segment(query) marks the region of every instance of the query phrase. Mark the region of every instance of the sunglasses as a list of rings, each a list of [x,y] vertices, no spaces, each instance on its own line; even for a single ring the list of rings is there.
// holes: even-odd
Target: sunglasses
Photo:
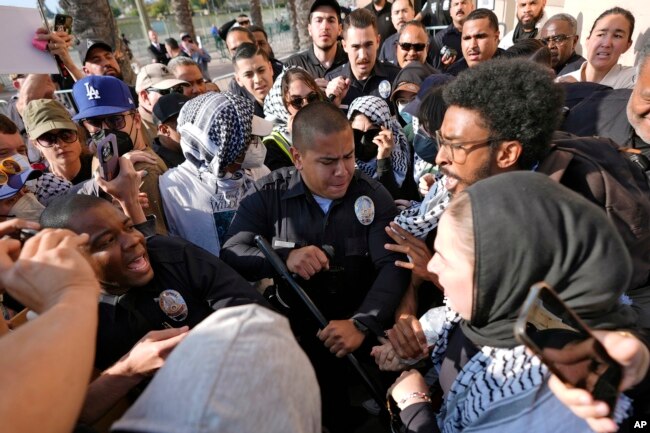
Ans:
[[[101,129],[103,125],[106,125],[108,129],[112,129],[119,130],[123,129],[126,125],[126,116],[134,113],[124,114],[112,115],[104,117],[97,117],[84,119],[83,123],[91,126],[95,129]]]
[[[303,106],[313,102],[319,101],[320,97],[317,92],[312,92],[304,97],[297,96],[291,97],[288,103],[297,110],[301,109]]]
[[[409,51],[412,49],[416,51],[416,52],[420,52],[423,51],[426,47],[426,43],[413,43],[401,42],[397,44],[401,47],[399,48],[403,49],[405,51]]]
[[[38,144],[46,148],[50,148],[54,146],[59,141],[67,143],[72,143],[76,141],[78,137],[77,131],[64,129],[59,131],[58,133],[48,132],[43,134],[35,140]]]
[[[190,86],[184,84],[180,84],[167,89],[159,89],[151,87],[151,88],[146,89],[147,92],[154,92],[159,94],[162,96],[167,95],[172,93],[176,93],[183,94],[183,89]]]
[[[548,45],[551,41],[552,42],[556,44],[561,44],[563,43],[570,38],[574,37],[576,35],[570,35],[560,34],[558,35],[542,38],[540,40],[544,45]]]

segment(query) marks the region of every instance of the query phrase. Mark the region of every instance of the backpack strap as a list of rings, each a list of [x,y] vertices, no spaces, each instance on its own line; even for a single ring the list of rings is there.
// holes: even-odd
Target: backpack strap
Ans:
[[[560,182],[566,170],[573,159],[574,156],[572,152],[558,152],[559,146],[553,142],[550,147],[550,151],[541,163],[538,169],[539,172],[546,174],[552,179],[557,182]]]

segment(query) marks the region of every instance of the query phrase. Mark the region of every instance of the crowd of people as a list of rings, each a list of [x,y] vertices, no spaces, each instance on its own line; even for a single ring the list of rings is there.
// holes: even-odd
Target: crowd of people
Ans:
[[[308,50],[277,60],[265,30],[243,14],[213,32],[230,53],[235,76],[223,91],[209,80],[210,54],[187,32],[159,43],[157,32],[149,30],[151,63],[141,68],[134,84],[124,81],[113,47],[101,40],[81,40],[79,65],[70,54],[75,38],[64,32],[35,31],[74,79],[71,102],[56,98],[61,82],[48,75],[15,73],[12,79],[17,92],[0,113],[0,358],[1,426],[9,432],[93,432],[109,419],[112,432],[446,432],[611,432],[638,427],[650,414],[650,46],[639,52],[637,65],[620,65],[620,56],[633,46],[635,13],[616,6],[602,12],[590,27],[582,56],[576,52],[581,29],[569,14],[545,15],[545,0],[517,0],[517,27],[501,36],[497,15],[469,0],[414,4],[412,0],[378,0],[349,12],[333,0],[314,0],[307,27],[312,43]],[[531,288],[542,282],[554,291],[559,302],[580,319],[530,298]],[[526,337],[533,332],[544,336],[544,346]],[[426,30],[430,24],[447,26],[433,35]]]

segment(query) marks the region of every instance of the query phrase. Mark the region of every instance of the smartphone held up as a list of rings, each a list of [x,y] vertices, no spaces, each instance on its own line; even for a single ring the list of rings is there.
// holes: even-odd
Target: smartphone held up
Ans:
[[[561,381],[570,386],[585,389],[596,399],[607,403],[611,412],[616,405],[622,374],[622,367],[607,354],[606,350],[577,315],[565,304],[548,284],[541,282],[532,286],[515,325],[514,331],[516,339],[535,353],[542,361]]]
[[[97,149],[96,153],[99,163],[99,173],[102,178],[107,181],[113,180],[119,173],[119,153],[116,135],[112,133],[107,134],[96,143]]]

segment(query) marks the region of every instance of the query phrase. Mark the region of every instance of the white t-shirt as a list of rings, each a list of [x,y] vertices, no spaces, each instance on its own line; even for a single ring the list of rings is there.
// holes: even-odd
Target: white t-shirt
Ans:
[[[636,81],[637,70],[636,67],[628,66],[623,66],[619,64],[615,64],[612,68],[598,84],[599,84],[611,87],[615,89],[621,89],[623,88],[632,89]],[[564,75],[558,78],[569,76],[573,77],[579,82],[586,81],[584,72],[588,62],[584,62],[581,66],[581,68],[573,72]]]

